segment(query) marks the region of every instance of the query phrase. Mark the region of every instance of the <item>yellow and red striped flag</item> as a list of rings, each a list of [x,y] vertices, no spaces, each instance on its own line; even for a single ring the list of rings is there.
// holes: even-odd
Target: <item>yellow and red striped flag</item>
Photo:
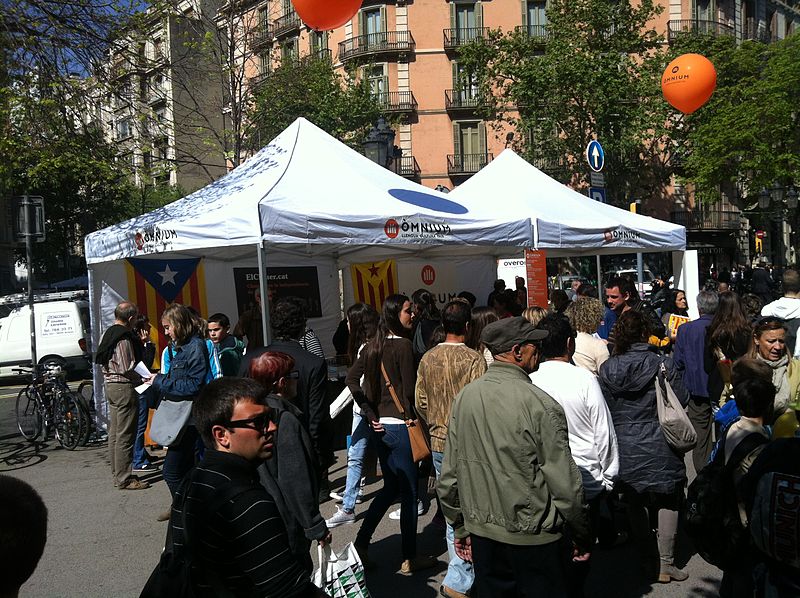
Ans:
[[[160,259],[128,258],[126,265],[129,297],[138,307],[141,313],[149,318],[151,325],[151,339],[157,347],[155,367],[160,367],[160,355],[169,342],[160,324],[161,316],[168,305],[175,302],[194,307],[204,317],[208,316],[204,270],[201,258],[181,259]]]
[[[351,272],[355,301],[369,304],[379,311],[386,297],[397,292],[398,286],[396,260],[390,259],[382,261],[351,265]]]

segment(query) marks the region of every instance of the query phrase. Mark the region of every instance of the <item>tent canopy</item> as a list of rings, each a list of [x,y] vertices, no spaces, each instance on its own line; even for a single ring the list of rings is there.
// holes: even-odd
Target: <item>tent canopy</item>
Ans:
[[[686,244],[684,227],[660,220],[636,214],[592,200],[551,178],[526,161],[510,149],[506,149],[494,160],[451,193],[449,197],[467,206],[482,205],[500,197],[506,211],[528,216],[533,220],[535,229],[534,247],[546,251],[549,257],[585,254],[613,254],[661,251],[684,251]]]
[[[262,150],[227,175],[192,194],[159,209],[86,236],[86,256],[89,264],[151,254],[178,252],[188,255],[233,259],[252,254],[254,244],[265,241],[270,250],[301,256],[326,255],[349,263],[411,253],[418,255],[510,254],[533,243],[532,224],[528,214],[497,211],[485,201],[466,206],[443,194],[402,178],[352,150],[301,117]]]

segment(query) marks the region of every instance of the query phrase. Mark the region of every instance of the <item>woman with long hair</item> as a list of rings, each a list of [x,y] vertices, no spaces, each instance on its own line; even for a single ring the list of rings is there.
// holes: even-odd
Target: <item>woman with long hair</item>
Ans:
[[[353,523],[355,519],[355,504],[361,502],[361,487],[363,462],[370,436],[370,426],[358,404],[354,400],[350,445],[348,449],[346,486],[342,493],[331,492],[331,497],[343,504],[332,517],[327,520],[328,527],[332,528],[340,525]],[[356,303],[347,310],[347,324],[349,332],[348,345],[348,355],[351,363],[355,363],[365,343],[374,336],[378,328],[379,314],[372,306],[364,303]]]
[[[300,410],[291,402],[296,398],[298,373],[294,359],[287,354],[279,352],[265,352],[252,359],[248,371],[249,377],[261,383],[270,393],[266,400],[278,429],[274,436],[274,456],[259,467],[259,476],[262,483],[275,500],[287,529],[290,548],[298,561],[305,564],[308,574],[312,573],[313,565],[309,552],[311,540],[317,540],[322,546],[330,542],[331,535],[319,510],[318,496],[319,492],[318,473],[315,464],[315,456],[310,438],[300,421]]]
[[[482,332],[486,325],[501,319],[493,307],[484,306],[473,309],[469,328],[467,332],[467,338],[465,344],[470,348],[479,352],[485,358],[488,367],[494,360],[493,357],[488,349],[480,340]]]
[[[722,359],[728,360],[732,363],[749,352],[752,341],[752,327],[743,310],[740,298],[736,293],[728,291],[719,294],[718,308],[706,332],[705,369],[709,376],[708,391],[713,405],[717,403],[722,393],[724,385],[722,374],[717,364]]]
[[[612,356],[600,366],[598,378],[612,417],[618,442],[619,456],[619,486],[623,491],[628,507],[631,531],[640,546],[645,572],[656,580],[656,555],[649,549],[652,545],[650,514],[657,515],[658,525],[658,581],[663,583],[686,580],[688,574],[674,566],[674,550],[679,511],[684,497],[686,474],[683,456],[674,451],[666,441],[657,413],[655,383],[663,384],[662,364],[666,372],[666,377],[678,398],[685,405],[690,397],[682,384],[682,371],[677,370],[670,357],[664,357],[648,344],[649,324],[639,312],[629,310],[621,315],[614,328],[615,343]]]
[[[783,319],[772,316],[768,316],[757,320],[753,328],[753,342],[749,356],[769,366],[772,373],[772,381],[775,388],[774,410],[771,416],[767,418],[766,423],[772,423],[787,411],[790,404],[796,404],[800,398],[798,394],[800,390],[800,361],[792,359],[786,344],[786,323]]]
[[[385,298],[377,333],[367,342],[358,358],[347,374],[346,383],[370,425],[372,438],[375,443],[383,474],[383,486],[371,503],[354,543],[363,561],[368,562],[368,546],[381,519],[399,494],[401,499],[400,524],[403,562],[400,571],[405,574],[436,565],[436,560],[417,556],[416,545],[417,523],[417,467],[413,460],[408,432],[405,421],[414,418],[416,372],[411,342],[408,338],[412,323],[412,304],[405,295],[395,294]],[[388,385],[392,386],[401,407],[396,406]]]
[[[678,289],[672,289],[668,291],[668,296],[662,305],[661,316],[662,322],[670,337],[670,341],[674,342],[676,337],[677,327],[675,329],[675,334],[670,328],[669,323],[672,315],[688,318],[688,303],[685,291]]]
[[[165,334],[170,340],[168,351],[170,355],[170,365],[167,374],[158,373],[151,377],[153,387],[158,394],[161,400],[180,401],[193,401],[206,383],[209,372],[209,357],[205,342],[198,334],[195,321],[189,309],[182,305],[174,304],[166,308],[162,315],[161,322]],[[173,496],[184,477],[194,465],[195,457],[195,446],[199,437],[191,417],[182,432],[168,449],[164,462],[163,473],[164,480]]]
[[[431,292],[424,289],[418,289],[412,294],[411,301],[413,305],[413,331],[412,340],[415,362],[417,365],[422,356],[431,346],[431,338],[435,329],[440,323],[441,317],[435,298]]]

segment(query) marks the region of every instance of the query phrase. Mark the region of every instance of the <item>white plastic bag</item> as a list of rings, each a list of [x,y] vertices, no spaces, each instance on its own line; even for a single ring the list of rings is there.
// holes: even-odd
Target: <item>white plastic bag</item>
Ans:
[[[324,547],[318,546],[318,556],[319,566],[314,572],[312,580],[315,585],[323,590],[333,598],[369,598],[369,593],[366,584],[364,569],[353,543],[348,543],[339,554],[334,554],[329,544]]]
[[[329,410],[331,419],[335,419],[344,409],[347,406],[353,402],[353,396],[349,389],[346,386],[331,404]]]

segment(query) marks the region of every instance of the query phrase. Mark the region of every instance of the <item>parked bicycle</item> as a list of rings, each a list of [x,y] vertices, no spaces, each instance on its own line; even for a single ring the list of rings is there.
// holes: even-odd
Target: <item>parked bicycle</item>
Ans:
[[[29,384],[19,392],[16,403],[16,415],[18,428],[23,437],[30,441],[35,441],[41,436],[45,441],[53,432],[60,445],[68,450],[73,450],[79,446],[85,445],[91,431],[91,421],[87,412],[82,406],[79,396],[70,389],[65,380],[65,373],[59,365],[37,366],[37,374]],[[31,368],[17,368],[15,372],[31,375]]]

